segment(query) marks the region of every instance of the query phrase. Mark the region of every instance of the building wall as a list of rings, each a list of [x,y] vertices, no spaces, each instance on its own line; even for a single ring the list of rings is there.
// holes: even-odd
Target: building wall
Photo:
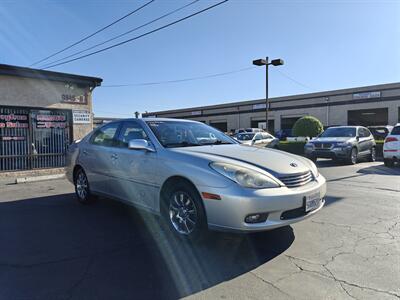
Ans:
[[[302,117],[300,116],[311,115],[317,117],[325,126],[340,125],[347,125],[348,121],[348,110],[356,110],[382,108],[388,108],[388,124],[394,124],[400,121],[399,111],[400,105],[400,83],[387,84],[379,85],[316,93],[283,97],[271,98],[270,103],[269,119],[273,119],[275,130],[281,129],[281,120],[285,118]],[[246,127],[250,127],[252,120],[265,120],[265,109],[258,107],[266,102],[264,99],[208,106],[183,109],[178,110],[155,112],[148,113],[149,116],[180,118],[186,118],[205,122],[209,124],[213,122],[227,122],[227,126],[228,130]],[[369,98],[364,95],[359,99],[355,94],[366,94],[364,93],[379,92],[379,96]]]
[[[61,82],[11,76],[1,75],[0,78],[0,105],[9,106],[34,107],[53,109],[86,110],[92,114],[92,93],[88,86],[79,86],[76,84],[70,84],[67,82]],[[93,125],[91,121],[90,124],[73,124],[73,140],[80,139],[93,129]],[[63,103],[63,95],[85,96],[87,100],[87,104],[81,104]]]

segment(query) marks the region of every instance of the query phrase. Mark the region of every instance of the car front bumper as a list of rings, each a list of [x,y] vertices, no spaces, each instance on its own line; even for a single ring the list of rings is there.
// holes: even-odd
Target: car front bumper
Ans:
[[[336,159],[334,158],[341,159],[349,158],[352,147],[336,147],[338,148],[326,149],[319,149],[305,148],[305,153],[307,157],[324,158],[329,158]]]
[[[297,188],[289,188],[285,187],[277,188],[254,190],[241,188],[238,184],[233,184],[226,188],[219,188],[199,187],[201,192],[206,192],[220,195],[221,200],[214,200],[204,199],[203,203],[205,207],[209,229],[216,230],[239,232],[252,232],[269,230],[298,222],[311,216],[318,212],[325,205],[326,185],[326,179],[320,174],[314,181]],[[306,213],[305,210],[305,197],[316,194],[318,193],[321,200],[317,208]],[[257,223],[245,223],[246,216],[257,213],[268,213],[268,217],[265,222]]]

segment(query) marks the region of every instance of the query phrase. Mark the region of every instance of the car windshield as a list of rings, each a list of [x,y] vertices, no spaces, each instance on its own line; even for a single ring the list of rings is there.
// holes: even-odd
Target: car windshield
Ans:
[[[255,134],[248,133],[246,134],[239,134],[237,137],[238,140],[243,141],[252,140]]]
[[[148,125],[159,141],[163,146],[168,148],[181,147],[226,144],[231,144],[235,143],[231,138],[214,128],[202,123],[174,121],[147,121]]]
[[[329,128],[321,134],[321,137],[355,137],[356,135],[356,128],[352,127],[337,127],[333,128]]]
[[[392,135],[400,135],[400,126],[397,126],[393,128],[391,132]]]

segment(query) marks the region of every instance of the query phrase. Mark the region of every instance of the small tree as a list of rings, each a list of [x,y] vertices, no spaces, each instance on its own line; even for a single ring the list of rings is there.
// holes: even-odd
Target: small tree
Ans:
[[[310,137],[314,137],[318,135],[323,132],[323,126],[320,120],[312,116],[305,116],[297,120],[293,127],[293,135],[296,136]]]

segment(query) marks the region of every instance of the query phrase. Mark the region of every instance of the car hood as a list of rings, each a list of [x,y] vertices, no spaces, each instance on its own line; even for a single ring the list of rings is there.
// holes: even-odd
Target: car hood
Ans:
[[[352,137],[320,137],[315,139],[314,139],[310,141],[311,143],[316,142],[327,142],[331,143],[344,142],[352,141],[356,138]]]
[[[211,161],[234,163],[232,160],[236,161],[239,164],[249,164],[267,171],[275,176],[281,175],[302,173],[309,171],[311,167],[311,163],[308,159],[292,154],[278,150],[267,148],[259,148],[237,144],[232,144],[228,145],[200,146],[195,147],[177,148],[171,149],[172,151],[185,153],[191,155],[200,156]]]

